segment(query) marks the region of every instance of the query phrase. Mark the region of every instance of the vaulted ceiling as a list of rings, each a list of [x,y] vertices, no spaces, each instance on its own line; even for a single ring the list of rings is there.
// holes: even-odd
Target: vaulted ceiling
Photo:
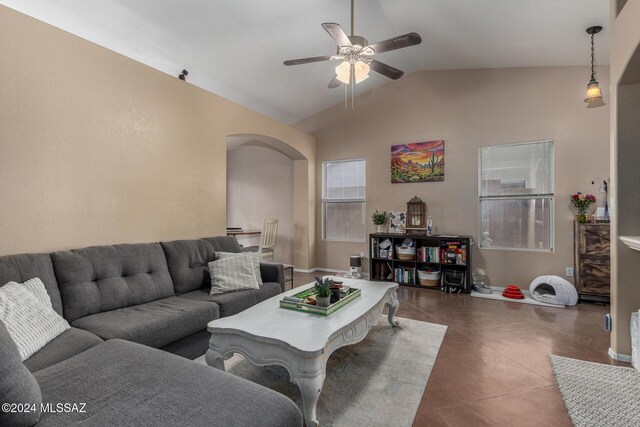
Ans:
[[[289,67],[282,66],[283,60],[309,56],[335,54],[335,43],[319,25],[324,22],[338,22],[348,33],[350,18],[350,0],[185,0],[181,1],[135,0],[0,0],[0,3],[176,77],[184,67],[189,71],[188,82],[287,123],[292,123],[344,101],[344,90],[326,88],[337,62],[325,62]],[[609,0],[356,0],[355,33],[368,39],[370,43],[412,31],[418,32],[424,41],[420,45],[378,55],[377,59],[408,72],[421,70],[587,65],[589,60],[589,38],[585,31],[588,26],[601,25],[606,28],[596,38],[598,64],[609,64]],[[356,86],[360,93],[388,83],[389,79],[372,72],[372,77]]]

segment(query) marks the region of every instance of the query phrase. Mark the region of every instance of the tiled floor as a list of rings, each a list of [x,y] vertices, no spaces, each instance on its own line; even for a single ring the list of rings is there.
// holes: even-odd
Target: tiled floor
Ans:
[[[448,329],[413,426],[572,426],[556,385],[548,358],[549,353],[602,363],[628,365],[611,361],[608,357],[609,335],[603,329],[603,315],[608,312],[608,306],[585,303],[572,308],[560,309],[472,298],[468,295],[450,295],[431,290],[400,287],[398,294],[401,305],[397,316],[447,325]],[[294,273],[294,286],[313,281],[313,274]]]

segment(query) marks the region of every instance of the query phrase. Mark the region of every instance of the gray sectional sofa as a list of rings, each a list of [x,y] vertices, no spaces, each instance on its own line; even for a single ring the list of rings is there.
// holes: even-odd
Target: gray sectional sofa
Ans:
[[[262,285],[260,289],[209,295],[210,279],[207,264],[214,259],[214,251],[241,252],[241,247],[233,236],[146,244],[127,244],[95,247],[44,254],[26,254],[0,257],[0,286],[10,281],[22,282],[38,276],[45,284],[54,309],[70,323],[71,327],[25,361],[24,366],[33,373],[41,390],[43,402],[85,402],[87,413],[42,413],[37,425],[67,425],[81,422],[90,425],[186,425],[228,426],[232,425],[293,426],[302,424],[302,415],[293,402],[276,392],[189,360],[204,354],[208,346],[207,322],[237,313],[284,290],[284,272],[281,264],[261,264]]]

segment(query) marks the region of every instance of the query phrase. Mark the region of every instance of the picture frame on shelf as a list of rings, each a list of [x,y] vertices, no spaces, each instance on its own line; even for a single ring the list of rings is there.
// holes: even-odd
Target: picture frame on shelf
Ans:
[[[389,212],[389,221],[388,219],[389,227],[389,233],[404,233],[406,228],[406,212],[395,212],[391,211],[393,212]]]

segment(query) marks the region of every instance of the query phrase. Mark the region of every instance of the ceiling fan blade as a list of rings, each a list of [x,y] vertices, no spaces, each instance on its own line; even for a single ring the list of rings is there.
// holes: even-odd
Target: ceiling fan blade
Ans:
[[[339,81],[336,75],[334,75],[328,85],[328,88],[336,88],[340,86],[341,84],[340,79]]]
[[[369,47],[373,49],[376,54],[420,44],[422,40],[421,36],[415,32],[411,32],[406,34],[395,37],[369,45]]]
[[[323,23],[322,26],[335,41],[338,47],[348,46],[352,46],[352,44],[346,33],[344,31],[339,24],[335,23]]]
[[[284,66],[298,65],[317,62],[325,61],[330,60],[332,59],[334,55],[327,55],[323,56],[311,57],[284,61]]]
[[[398,69],[383,63],[376,60],[371,60],[369,65],[372,70],[377,72],[391,79],[396,80],[400,78],[404,75],[404,72]]]

